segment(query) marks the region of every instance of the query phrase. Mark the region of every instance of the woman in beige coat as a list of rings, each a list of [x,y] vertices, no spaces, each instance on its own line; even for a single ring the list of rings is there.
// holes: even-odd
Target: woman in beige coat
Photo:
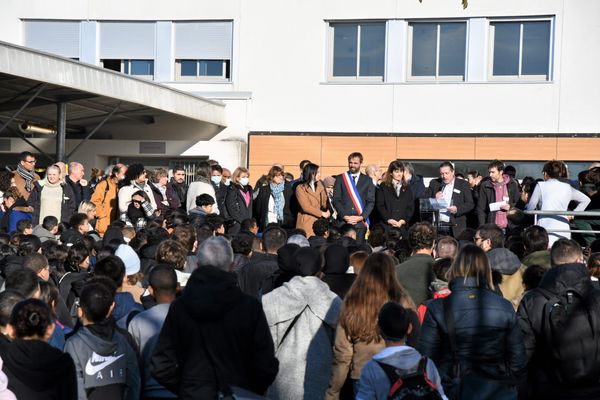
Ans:
[[[299,206],[299,210],[296,224],[296,228],[303,229],[308,237],[315,236],[312,227],[314,222],[320,218],[330,218],[330,213],[327,209],[327,195],[324,187],[320,179],[320,175],[319,166],[312,163],[307,163],[303,169],[301,183],[297,185],[295,192],[297,201]]]

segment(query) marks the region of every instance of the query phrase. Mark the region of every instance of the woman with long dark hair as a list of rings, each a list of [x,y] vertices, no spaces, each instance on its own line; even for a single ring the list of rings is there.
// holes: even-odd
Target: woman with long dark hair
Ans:
[[[418,349],[423,355],[432,359],[438,368],[446,392],[450,398],[485,399],[517,399],[517,393],[515,387],[526,375],[527,358],[522,335],[514,309],[510,302],[494,292],[491,269],[485,251],[474,245],[468,245],[459,252],[448,273],[450,293],[448,297],[433,300],[429,303],[421,329]],[[479,391],[469,395],[469,389]],[[460,368],[460,377],[454,373]],[[460,384],[461,379],[465,379],[464,384]]]
[[[391,256],[381,253],[374,253],[368,257],[363,268],[345,297],[343,303],[335,338],[334,353],[334,359],[329,386],[325,399],[338,399],[349,371],[356,395],[358,382],[363,367],[371,358],[386,346],[379,334],[376,321],[378,312],[384,304],[390,301],[395,301],[411,312],[411,322],[414,328],[407,341],[408,345],[415,345],[419,334],[419,323],[415,305],[413,301],[397,279],[395,272],[395,262]]]
[[[265,183],[259,187],[255,187],[254,212],[254,217],[257,221],[260,232],[264,231],[269,223],[276,223],[285,229],[290,229],[294,227],[294,218],[290,210],[290,205],[293,192],[290,183],[285,181],[285,174],[283,169],[278,166],[272,166],[267,175]]]
[[[308,237],[314,236],[313,227],[313,223],[320,218],[329,218],[331,214],[327,209],[327,195],[323,184],[320,179],[320,170],[317,164],[309,163],[304,166],[302,173],[301,182],[296,186],[295,193],[299,208],[296,225],[296,228],[303,229]]]
[[[404,179],[405,173],[405,165],[399,160],[395,160],[390,163],[383,180],[376,192],[376,208],[382,221],[390,228],[401,229],[406,229],[411,218],[414,212],[414,198],[408,182]]]
[[[253,194],[252,187],[249,183],[249,173],[248,169],[238,166],[232,175],[231,182],[225,200],[226,211],[231,219],[231,225],[228,230],[228,233],[234,234],[240,232],[240,225],[242,221],[253,217],[252,208],[253,210],[252,203],[253,202],[252,195]]]

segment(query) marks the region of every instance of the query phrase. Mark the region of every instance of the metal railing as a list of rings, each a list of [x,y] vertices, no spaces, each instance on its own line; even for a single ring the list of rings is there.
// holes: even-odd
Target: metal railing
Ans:
[[[600,220],[600,211],[560,211],[538,210],[524,210],[523,213],[527,215],[534,215],[534,223],[537,224],[538,216],[563,216],[586,217],[599,217]],[[579,230],[551,229],[551,228],[546,231],[560,233],[566,232],[575,233],[600,233],[600,230]]]

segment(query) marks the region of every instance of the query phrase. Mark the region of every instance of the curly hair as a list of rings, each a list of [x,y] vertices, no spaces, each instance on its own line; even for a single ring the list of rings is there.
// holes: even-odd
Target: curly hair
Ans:
[[[171,265],[176,269],[181,271],[184,269],[185,263],[187,259],[187,251],[184,246],[180,243],[174,240],[166,240],[159,244],[156,250],[156,254],[155,258],[157,263],[161,263]]]
[[[412,226],[409,230],[408,239],[410,247],[413,251],[424,249],[430,249],[432,248],[436,238],[436,233],[432,226],[429,222],[420,222]]]

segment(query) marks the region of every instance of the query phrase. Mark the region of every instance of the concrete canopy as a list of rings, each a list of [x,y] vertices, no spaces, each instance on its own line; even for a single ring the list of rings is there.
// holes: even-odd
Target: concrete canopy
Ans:
[[[17,129],[19,124],[28,123],[57,131],[58,119],[57,110],[60,104],[66,104],[66,139],[88,138],[93,131],[94,139],[171,140],[209,140],[225,128],[225,106],[222,102],[206,99],[147,80],[134,77],[77,61],[0,41],[0,126],[13,119],[0,136],[21,136]]]

